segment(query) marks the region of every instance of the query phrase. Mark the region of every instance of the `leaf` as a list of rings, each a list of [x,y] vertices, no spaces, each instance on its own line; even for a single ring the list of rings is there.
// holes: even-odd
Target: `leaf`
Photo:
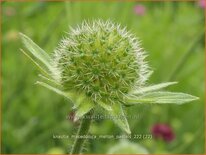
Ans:
[[[29,52],[25,54],[30,57],[31,57],[30,59],[32,58],[36,65],[37,63],[39,66],[44,65],[50,70],[51,68],[51,59],[49,55],[42,49],[36,44],[28,37],[25,35],[21,33],[20,32],[20,36],[25,46]],[[30,52],[31,54],[28,53]],[[38,60],[35,60],[36,59]]]
[[[155,103],[164,104],[168,103],[181,104],[193,101],[198,99],[199,98],[188,94],[176,92],[165,92],[161,91],[159,92],[153,92],[147,93],[143,95],[137,96],[134,95],[127,98],[126,100],[127,104],[131,104],[148,103]]]
[[[111,116],[113,121],[123,130],[128,134],[132,134],[131,133],[127,119],[125,115],[121,104],[120,103],[116,103],[112,105],[111,104],[112,111],[107,111],[110,116]]]
[[[65,92],[57,88],[50,86],[52,85],[45,84],[47,83],[37,81],[36,84],[38,84],[47,88],[60,95],[65,97],[71,101],[74,105],[74,106],[77,110],[75,114],[75,115],[74,121],[76,121],[80,118],[85,114],[91,110],[94,106],[95,105],[84,96],[79,96],[78,100],[77,98],[76,100],[76,96],[72,93]]]
[[[133,91],[131,94],[140,94],[153,91],[159,90],[163,88],[167,87],[171,85],[177,84],[177,82],[165,82],[167,83],[162,83],[150,86],[141,88]]]
[[[57,86],[57,88],[62,87],[62,85],[56,81],[47,77],[44,76],[40,74],[38,75],[41,79],[42,77],[42,81],[43,79],[46,83]]]
[[[81,102],[79,105],[77,109],[75,114],[74,121],[77,121],[78,120],[87,113],[94,107],[94,103],[85,98],[81,98],[83,99],[79,101]]]
[[[85,100],[89,100],[88,99],[84,94],[76,92],[73,96],[73,100],[75,103],[73,107],[71,108],[76,109],[82,104],[84,104]]]
[[[51,90],[56,93],[62,96],[67,98],[68,99],[73,103],[75,104],[73,101],[73,94],[72,93],[64,92],[64,91],[59,89],[47,84],[47,83],[42,82],[38,81],[37,80],[36,84],[40,85],[50,90]]]
[[[103,102],[99,101],[98,104],[103,108],[108,111],[111,111],[112,109],[113,108],[109,105]]]
[[[36,61],[32,58],[33,57],[28,54],[30,53],[26,53],[23,49],[20,49],[22,53],[26,56],[38,67],[41,72],[48,76],[49,74],[46,68],[42,66]]]

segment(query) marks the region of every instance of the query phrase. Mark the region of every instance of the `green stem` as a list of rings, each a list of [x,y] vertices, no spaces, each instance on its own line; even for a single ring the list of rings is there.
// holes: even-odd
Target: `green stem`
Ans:
[[[76,138],[72,147],[70,154],[80,154],[82,150],[85,139],[86,138],[82,138],[79,136],[87,135],[90,127],[90,125],[92,121],[93,110],[91,110],[91,111],[87,113],[84,117],[83,119],[82,117],[81,123],[78,130],[77,135],[76,133]]]

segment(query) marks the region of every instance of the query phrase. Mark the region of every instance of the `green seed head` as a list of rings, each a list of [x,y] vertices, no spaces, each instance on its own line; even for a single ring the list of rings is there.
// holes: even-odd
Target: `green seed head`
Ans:
[[[54,69],[55,67],[54,75],[55,79],[59,81],[63,86],[65,90],[67,90],[85,94],[85,95],[95,102],[102,101],[112,103],[119,101],[123,101],[124,96],[135,87],[140,87],[147,80],[149,75],[148,66],[144,60],[145,56],[144,51],[140,48],[138,40],[131,33],[127,32],[125,28],[121,28],[120,26],[109,21],[104,22],[100,20],[99,21],[89,22],[84,22],[75,29],[71,29],[71,32],[61,42],[59,46],[55,51],[53,58],[54,58]]]

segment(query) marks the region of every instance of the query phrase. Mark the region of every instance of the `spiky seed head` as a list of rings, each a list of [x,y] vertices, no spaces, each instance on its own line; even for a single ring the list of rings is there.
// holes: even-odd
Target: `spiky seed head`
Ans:
[[[126,31],[126,28],[121,28],[120,25],[112,23],[111,21],[105,21],[97,20],[99,21],[87,22],[85,21],[75,29],[71,28],[71,32],[61,42],[59,46],[54,53],[54,68],[55,66],[54,76],[63,86],[65,90],[73,91],[85,94],[88,97],[95,102],[102,101],[112,103],[119,101],[123,101],[124,96],[133,88],[141,86],[148,78],[149,72],[147,63],[144,61],[145,57],[145,53],[140,46],[137,38],[134,37],[131,33]]]

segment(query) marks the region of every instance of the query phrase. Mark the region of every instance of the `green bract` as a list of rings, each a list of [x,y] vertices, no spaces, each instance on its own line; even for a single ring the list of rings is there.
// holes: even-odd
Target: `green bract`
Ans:
[[[99,21],[88,22],[84,22],[75,29],[71,28],[71,32],[61,41],[52,56],[49,55],[25,35],[21,34],[21,37],[28,51],[26,52],[22,50],[38,67],[42,71],[43,75],[40,75],[43,81],[37,83],[67,98],[73,102],[76,110],[75,120],[80,118],[92,109],[97,106],[104,108],[114,119],[113,120],[116,124],[128,133],[131,133],[125,115],[123,105],[132,105],[140,103],[171,103],[182,104],[197,99],[197,97],[182,93],[159,91],[162,89],[177,82],[173,82],[163,83],[151,86],[145,86],[145,81],[147,81],[151,72],[145,60],[145,53],[139,44],[138,39],[124,28],[121,28],[120,25],[107,21],[97,20]]]

